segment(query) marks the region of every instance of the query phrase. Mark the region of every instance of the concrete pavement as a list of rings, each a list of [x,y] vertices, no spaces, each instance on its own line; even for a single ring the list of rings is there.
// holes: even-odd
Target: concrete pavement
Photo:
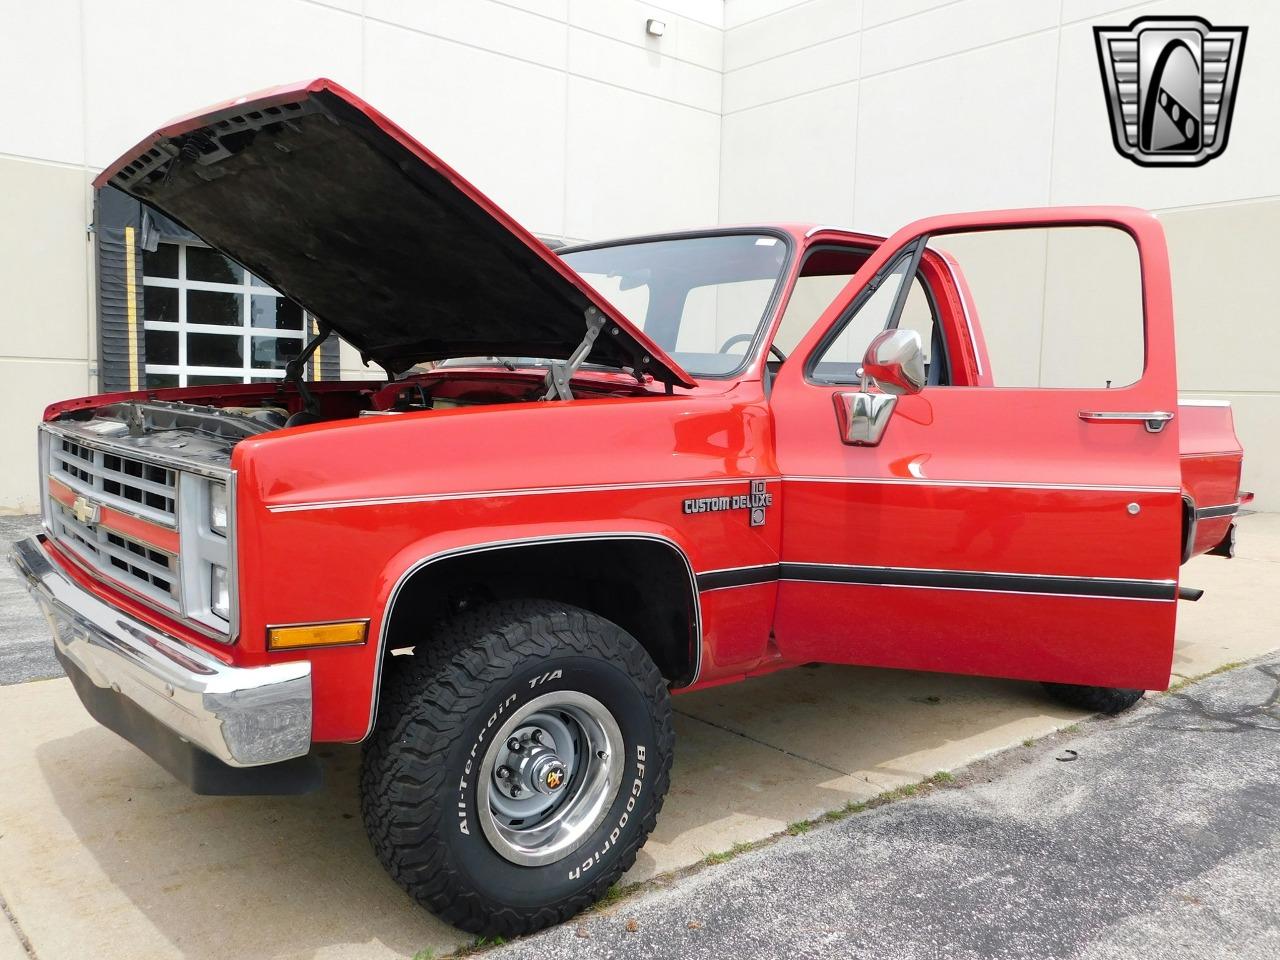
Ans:
[[[63,672],[52,652],[45,621],[21,584],[6,559],[0,558],[0,685],[60,676]],[[9,543],[36,533],[40,528],[39,518],[29,516],[0,516],[0,554],[7,554]]]
[[[29,960],[29,955],[26,951],[15,926],[6,916],[0,913],[0,960]]]
[[[1151,698],[1120,720],[1096,721],[971,767],[954,783],[761,848],[648,891],[606,911],[494,951],[503,960],[534,960],[571,952],[575,958],[672,958],[765,957],[996,960],[1129,960],[1134,957],[1272,960],[1280,951],[1280,707],[1280,658],[1272,657],[1161,698]]]
[[[427,948],[440,955],[470,940],[413,907],[377,866],[361,831],[355,793],[356,747],[330,750],[325,790],[304,798],[194,798],[140,753],[90,720],[64,678],[0,688],[0,764],[0,894],[41,960],[80,956],[88,943],[103,957],[407,957]],[[657,830],[625,882],[645,880],[696,863],[708,854],[764,838],[802,820],[1047,734],[1083,718],[1046,700],[1035,684],[856,668],[825,667],[799,670],[676,698],[677,752],[671,792]],[[1185,583],[1208,590],[1199,604],[1181,604],[1175,672],[1186,677],[1276,649],[1275,599],[1280,590],[1280,514],[1242,518],[1239,559],[1199,558],[1185,572]],[[34,635],[16,636],[11,627],[0,643],[48,648],[44,624],[31,612]]]

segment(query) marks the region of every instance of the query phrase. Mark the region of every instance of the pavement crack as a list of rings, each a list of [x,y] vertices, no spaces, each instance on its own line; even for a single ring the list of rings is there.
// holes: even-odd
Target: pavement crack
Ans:
[[[26,955],[34,960],[37,956],[35,950],[12,911],[4,897],[0,894],[0,915],[11,927]]]
[[[730,727],[673,708],[673,712],[687,718],[784,754],[791,757],[827,770],[842,776],[852,776],[851,772],[840,769],[823,762],[786,749]]]
[[[1273,686],[1267,697],[1260,703],[1243,705],[1236,709],[1216,709],[1189,693],[1174,693],[1167,697],[1152,701],[1152,705],[1163,712],[1172,723],[1153,723],[1155,728],[1191,732],[1232,733],[1258,729],[1280,731],[1280,671],[1268,665],[1257,665],[1253,669],[1272,680]]]

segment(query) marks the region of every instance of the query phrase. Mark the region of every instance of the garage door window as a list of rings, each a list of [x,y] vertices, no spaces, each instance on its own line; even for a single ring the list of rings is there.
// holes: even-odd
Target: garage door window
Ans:
[[[300,352],[312,323],[297,304],[273,290],[239,264],[216,251],[194,243],[161,242],[153,252],[143,252],[143,305],[145,344],[145,382],[148,387],[182,386],[231,382],[269,382],[283,378],[286,363]]]

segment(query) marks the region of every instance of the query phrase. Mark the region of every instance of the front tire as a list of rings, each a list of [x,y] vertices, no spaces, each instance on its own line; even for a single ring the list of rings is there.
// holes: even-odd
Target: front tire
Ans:
[[[1115,715],[1135,705],[1144,695],[1146,691],[1139,689],[1116,688],[1055,683],[1044,682],[1043,686],[1050,695],[1063,704],[1079,709],[1107,715]]]
[[[569,605],[542,601],[503,601],[455,618],[418,647],[414,658],[395,658],[385,679],[377,728],[364,748],[361,784],[362,813],[375,852],[393,878],[417,901],[460,929],[487,936],[516,937],[565,920],[597,901],[630,865],[654,826],[668,786],[673,738],[669,694],[656,666],[634,638],[608,620]]]

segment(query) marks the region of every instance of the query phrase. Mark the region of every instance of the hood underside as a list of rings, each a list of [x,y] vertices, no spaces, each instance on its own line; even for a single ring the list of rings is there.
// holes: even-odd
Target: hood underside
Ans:
[[[585,338],[587,312],[594,306],[608,321],[585,358],[587,362],[624,367],[674,385],[693,386],[691,377],[555,255],[446,164],[373,108],[330,80],[276,89],[175,122],[156,132],[106,170],[96,182],[118,188],[174,220],[294,300],[358,349],[365,358],[397,374],[422,361],[480,355],[568,358]]]

